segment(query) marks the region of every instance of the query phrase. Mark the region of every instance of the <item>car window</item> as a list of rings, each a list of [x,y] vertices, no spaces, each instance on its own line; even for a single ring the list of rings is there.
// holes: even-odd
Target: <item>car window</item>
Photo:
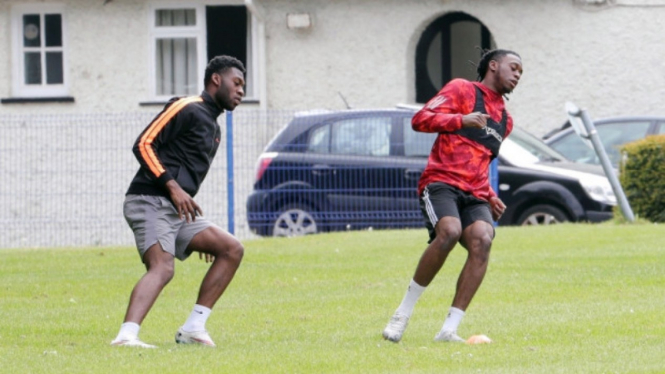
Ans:
[[[665,123],[661,123],[660,122],[658,131],[656,131],[656,134],[665,134]]]
[[[368,117],[364,118],[357,118],[342,120],[332,124],[331,153],[351,155],[384,156],[388,156],[390,153],[391,117]]]
[[[329,153],[330,149],[330,133],[331,125],[326,125],[319,127],[312,130],[310,132],[307,144],[307,152],[314,153]]]
[[[585,144],[583,140],[574,132],[571,131],[551,143],[550,146],[564,155],[569,159],[576,162],[585,163],[595,163],[595,152]]]
[[[650,124],[647,120],[641,122],[620,122],[601,124],[596,126],[596,130],[612,164],[617,165],[620,158],[620,145],[645,137]],[[599,161],[594,150],[588,147],[576,133],[572,131],[553,142],[549,145],[573,161],[598,165]]]
[[[403,123],[404,155],[408,157],[428,157],[430,153],[433,144],[438,134],[436,133],[426,133],[414,131],[411,124],[411,118],[404,118]]]
[[[505,139],[500,148],[500,154],[503,159],[514,165],[530,165],[542,162],[565,161],[565,157],[557,152],[537,138],[529,133],[518,128],[514,128],[509,137]]]

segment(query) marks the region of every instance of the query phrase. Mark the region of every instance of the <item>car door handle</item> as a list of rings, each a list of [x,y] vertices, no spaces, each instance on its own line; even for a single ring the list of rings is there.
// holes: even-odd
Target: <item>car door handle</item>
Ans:
[[[312,166],[312,173],[313,175],[322,176],[328,175],[332,173],[334,174],[334,169],[329,166],[330,165],[322,164],[316,164]]]
[[[410,179],[419,179],[423,171],[424,170],[418,169],[406,169],[404,173],[405,178]]]

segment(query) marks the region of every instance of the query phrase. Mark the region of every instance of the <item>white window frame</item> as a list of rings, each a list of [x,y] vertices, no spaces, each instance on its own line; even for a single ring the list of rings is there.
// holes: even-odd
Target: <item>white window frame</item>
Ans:
[[[67,36],[67,26],[65,7],[63,4],[52,4],[40,3],[38,4],[18,4],[12,6],[11,13],[12,55],[12,95],[15,97],[59,97],[68,95],[68,88],[69,78],[68,69]],[[42,68],[44,77],[46,69],[45,58],[45,52],[52,50],[62,51],[63,57],[63,84],[47,84],[44,80],[40,85],[29,84],[25,84],[23,34],[23,29],[22,22],[24,14],[40,14],[42,21],[40,33],[42,44],[39,48],[42,56]],[[43,32],[44,26],[43,19],[45,14],[61,14],[62,47],[44,47],[45,39]]]
[[[206,34],[205,7],[199,4],[168,3],[170,4],[152,4],[149,13],[149,51],[150,91],[151,98],[155,100],[162,101],[170,99],[173,95],[157,95],[157,77],[156,40],[162,38],[195,38],[197,51],[196,73],[197,95],[203,88],[203,75],[206,64]],[[169,27],[156,27],[156,14],[157,10],[172,10],[174,9],[195,9],[196,15],[196,24],[193,26]]]
[[[197,38],[197,69],[198,78],[197,82],[199,93],[204,89],[203,76],[208,61],[207,56],[207,39],[206,6],[222,6],[245,5],[243,0],[227,0],[225,1],[200,1],[178,2],[158,2],[150,4],[148,17],[149,27],[149,46],[148,50],[149,56],[149,91],[150,99],[156,101],[166,101],[172,97],[168,95],[157,95],[156,38]],[[245,100],[259,100],[261,87],[259,74],[261,50],[259,40],[261,33],[259,27],[260,23],[248,8],[248,29],[246,45],[248,62],[246,67],[246,75]],[[196,26],[160,28],[156,27],[156,11],[163,9],[196,9]]]
[[[259,23],[255,16],[247,8],[248,18],[248,29],[246,45],[247,45],[247,58],[248,62],[246,67],[246,74],[245,99],[252,100],[259,100],[259,76],[257,73],[259,70],[259,60],[260,52],[258,39],[260,34]]]

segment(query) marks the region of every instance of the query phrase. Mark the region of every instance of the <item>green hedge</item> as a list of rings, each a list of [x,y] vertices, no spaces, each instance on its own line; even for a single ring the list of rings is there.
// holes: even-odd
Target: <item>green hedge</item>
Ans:
[[[652,222],[665,222],[665,134],[655,136],[649,136],[643,139],[626,144],[622,148],[623,157],[620,168],[620,181],[633,211],[636,215]]]

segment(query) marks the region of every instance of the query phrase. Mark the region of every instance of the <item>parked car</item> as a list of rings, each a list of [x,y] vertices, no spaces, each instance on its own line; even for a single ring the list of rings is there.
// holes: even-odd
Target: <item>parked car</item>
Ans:
[[[617,169],[620,159],[620,146],[627,143],[643,138],[649,135],[665,134],[665,117],[620,117],[597,120],[594,123],[601,141],[613,166]],[[545,143],[572,161],[590,164],[601,164],[594,150],[587,145],[574,131],[568,121],[562,127],[547,134],[543,137]]]
[[[424,226],[416,190],[419,178],[426,165],[428,156],[436,135],[412,131],[411,122],[415,110],[395,109],[377,110],[354,110],[298,115],[274,137],[258,160],[255,187],[247,201],[248,224],[253,231],[262,236],[291,236],[338,230],[374,228],[403,228]],[[612,206],[616,204],[610,185],[599,166],[571,163],[533,136],[516,128],[504,142],[498,158],[499,182],[499,196],[508,207],[500,221],[500,225],[545,224],[567,221],[602,221],[612,217]]]

